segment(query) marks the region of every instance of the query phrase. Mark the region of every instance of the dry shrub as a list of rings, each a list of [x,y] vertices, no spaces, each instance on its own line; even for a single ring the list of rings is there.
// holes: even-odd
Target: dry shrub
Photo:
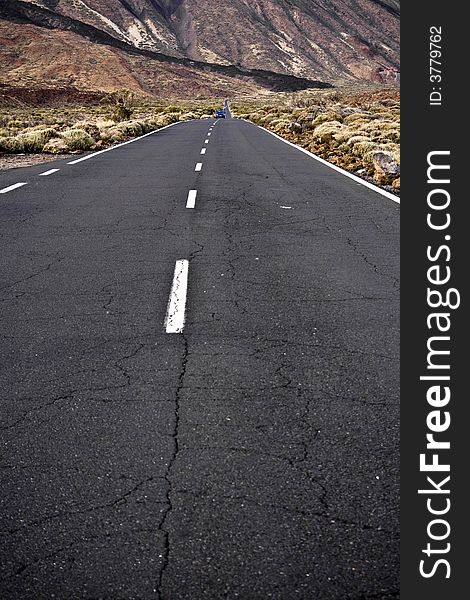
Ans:
[[[73,125],[72,129],[79,129],[84,131],[90,135],[95,141],[100,139],[100,128],[97,124],[86,121],[79,121]]]
[[[142,121],[135,120],[131,121],[126,121],[121,123],[114,128],[117,131],[121,133],[123,137],[136,137],[141,135],[145,133],[145,125]]]
[[[313,120],[312,125],[315,128],[323,123],[335,121],[340,123],[343,119],[342,116],[337,112],[328,111],[330,112],[321,113]]]
[[[160,127],[172,124],[177,122],[181,120],[180,117],[181,113],[177,112],[169,112],[171,113],[161,115],[158,120],[159,125],[158,126]]]
[[[344,123],[349,125],[352,124],[356,125],[360,123],[365,123],[369,122],[371,118],[371,114],[357,113],[353,113],[344,117]]]
[[[371,141],[361,141],[356,143],[352,147],[352,152],[356,155],[360,157],[366,162],[371,162],[371,153],[377,149],[377,144]]]
[[[69,149],[72,151],[82,151],[91,149],[95,143],[93,138],[85,131],[82,129],[71,129],[61,133],[60,136],[64,141]]]
[[[7,153],[41,153],[43,147],[48,140],[57,135],[57,130],[50,128],[43,128],[36,131],[28,131],[17,135],[0,138],[0,151]]]
[[[23,147],[15,136],[10,136],[6,137],[0,137],[0,152],[9,153],[21,153],[24,151]]]
[[[111,108],[113,119],[118,122],[129,120],[134,111],[135,95],[132,91],[125,89],[114,91],[101,99],[101,102]]]
[[[342,127],[341,123],[335,120],[331,121],[325,122],[315,128],[314,132],[314,136],[323,143],[329,143],[333,141],[335,134],[337,134],[341,131]]]
[[[287,130],[289,126],[290,122],[289,120],[279,119],[271,122],[271,129],[272,129],[276,132],[281,132]]]

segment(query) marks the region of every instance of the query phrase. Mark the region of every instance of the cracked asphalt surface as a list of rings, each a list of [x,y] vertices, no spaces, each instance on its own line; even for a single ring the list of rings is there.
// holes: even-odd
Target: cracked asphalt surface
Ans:
[[[29,184],[0,197],[1,272],[0,286],[1,368],[1,550],[0,597],[9,598],[206,600],[217,599],[387,600],[399,598],[399,362],[399,209],[396,204],[304,155],[249,123],[230,119],[217,122],[199,173],[194,172],[210,121],[186,122],[72,166],[63,161],[1,173],[1,188],[23,180]],[[189,259],[189,278],[185,332],[166,335],[164,323],[175,260]],[[194,211],[184,208],[189,188],[199,190]],[[61,171],[47,177],[36,176],[53,166]]]

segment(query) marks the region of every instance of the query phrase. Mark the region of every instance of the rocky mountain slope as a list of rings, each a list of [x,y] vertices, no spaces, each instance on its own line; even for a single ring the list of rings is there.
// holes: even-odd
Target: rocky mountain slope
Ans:
[[[399,67],[399,0],[1,0],[0,5],[0,51],[1,83],[30,83],[43,81],[89,89],[125,87],[153,94],[181,90],[203,95],[209,92],[236,93],[243,88],[247,91],[302,89],[314,85],[311,81],[338,83],[357,81],[393,83]]]
[[[36,2],[3,0],[0,4],[0,84],[39,86],[68,86],[91,90],[108,90],[125,87],[138,92],[161,96],[209,96],[218,95],[227,96],[239,93],[259,93],[265,91],[292,91],[314,87],[329,87],[330,84],[287,74],[272,72],[265,69],[249,69],[238,66],[196,61],[186,57],[175,56],[147,48],[140,48],[126,40],[88,23],[41,6]]]
[[[34,3],[89,24],[135,46],[195,60],[237,65],[251,69],[260,68],[282,73],[329,81],[357,79],[378,81],[392,77],[399,61],[399,26],[400,0],[57,0],[28,0]]]

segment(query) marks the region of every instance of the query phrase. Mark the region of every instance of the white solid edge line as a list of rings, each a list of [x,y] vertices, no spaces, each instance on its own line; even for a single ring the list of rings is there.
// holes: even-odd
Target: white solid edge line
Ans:
[[[204,147],[202,150],[201,148],[201,153],[199,154],[204,155],[206,154],[206,150]]]
[[[197,172],[202,170],[203,163],[197,163],[195,168],[195,172],[196,170]]]
[[[167,333],[182,333],[184,328],[185,320],[185,313],[187,290],[189,264],[188,260],[182,259],[176,261],[172,286],[170,294],[165,322],[165,328]]]
[[[400,204],[400,198],[384,190],[337,166],[325,160],[303,148],[293,143],[286,140],[274,133],[261,126],[257,125],[257,127],[265,131],[286,144],[300,151],[321,163],[342,174],[347,177],[364,186],[399,204]],[[245,119],[241,119],[243,120],[253,125],[253,123]]]
[[[6,193],[13,190],[23,186],[27,184],[27,182],[21,182],[9,186],[0,190],[0,192],[1,194]]]
[[[187,121],[179,121],[166,126],[161,128],[147,133],[141,136],[132,139],[127,141],[94,153],[85,156],[75,160],[67,163],[70,165],[74,165],[91,158],[104,153],[118,148],[134,142],[154,134],[162,131],[175,125],[178,125],[183,123],[187,123],[196,120],[192,119]]]
[[[40,173],[39,176],[47,176],[54,173],[59,171],[61,169],[56,168],[55,169],[51,169],[45,172]]]
[[[188,194],[187,205],[186,203],[186,208],[191,209],[195,208],[195,203],[197,194],[197,190],[190,190]]]

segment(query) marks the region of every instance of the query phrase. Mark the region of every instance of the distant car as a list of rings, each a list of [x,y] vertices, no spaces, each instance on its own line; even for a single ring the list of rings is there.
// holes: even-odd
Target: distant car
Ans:
[[[216,113],[216,118],[224,118],[225,120],[225,111],[223,110],[217,110]]]

